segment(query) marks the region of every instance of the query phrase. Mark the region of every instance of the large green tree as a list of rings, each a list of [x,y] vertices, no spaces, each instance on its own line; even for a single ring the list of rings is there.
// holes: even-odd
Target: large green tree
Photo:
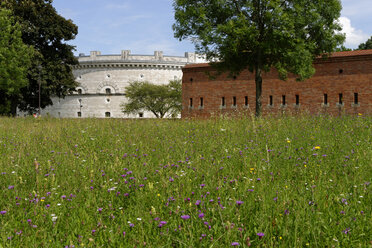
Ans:
[[[2,0],[6,7],[11,10],[14,17],[21,25],[23,43],[33,46],[37,52],[32,64],[32,68],[28,72],[28,83],[21,91],[22,95],[18,102],[18,107],[22,110],[33,112],[38,108],[39,102],[39,82],[41,85],[41,107],[43,108],[53,103],[50,97],[54,96],[63,97],[73,91],[77,85],[74,79],[71,66],[79,63],[73,54],[74,47],[66,43],[77,36],[78,28],[71,20],[66,20],[64,17],[60,16],[52,5],[52,0]]]
[[[359,45],[357,50],[363,50],[372,49],[372,36],[364,43],[362,43]]]
[[[340,34],[341,28],[337,20],[340,16],[341,4],[339,0],[174,0],[175,22],[173,26],[175,37],[181,40],[189,38],[195,43],[197,51],[204,54],[211,61],[220,61],[212,64],[220,71],[229,71],[233,74],[239,74],[242,70],[247,69],[255,74],[256,92],[256,116],[261,115],[262,73],[276,67],[281,79],[285,79],[289,72],[298,75],[298,80],[303,80],[312,76],[315,71],[312,63],[317,56],[329,53],[343,43],[344,35]]]
[[[157,85],[147,82],[140,82],[138,81],[132,82],[126,87],[125,92],[126,97],[128,102],[121,105],[124,114],[133,114],[137,113],[141,111],[149,111],[153,113],[157,118],[162,118],[169,114],[170,116],[174,116],[178,114],[181,110],[182,106],[181,99],[181,80],[172,80],[166,85]]]
[[[22,40],[20,26],[11,16],[11,12],[8,10],[0,7],[0,115],[7,115],[15,111],[16,106],[16,102],[19,97],[21,88],[25,87],[28,83],[27,76],[27,72],[31,65],[31,59],[33,55],[33,48],[24,44]]]

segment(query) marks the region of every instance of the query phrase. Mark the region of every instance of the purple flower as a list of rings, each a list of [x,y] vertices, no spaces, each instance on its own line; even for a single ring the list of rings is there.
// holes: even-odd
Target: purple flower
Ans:
[[[172,182],[175,180],[171,177],[169,177],[169,181]]]
[[[259,236],[261,239],[264,235],[264,233],[260,232],[256,234],[258,235],[256,236]]]
[[[261,181],[261,178],[257,178],[257,181]]]
[[[8,212],[6,211],[0,211],[1,216],[2,215],[4,215]]]
[[[348,234],[349,233],[351,229],[349,228],[347,228],[344,230],[343,231],[344,234]]]
[[[123,231],[123,235],[125,238],[126,233],[127,232]]]
[[[66,195],[62,195],[61,198],[64,199],[66,198]]]
[[[101,213],[103,209],[102,208],[98,208],[98,212]]]
[[[188,219],[190,219],[190,216],[188,215],[182,215],[181,218],[185,220]]]
[[[195,205],[199,206],[197,205],[200,205],[201,201],[199,200],[197,200],[195,204]]]
[[[134,227],[134,224],[132,223],[129,224],[130,227]]]
[[[204,216],[204,213],[201,213],[197,216],[200,218],[204,218],[205,214]]]
[[[236,204],[239,206],[243,204],[244,202],[239,200],[235,202],[237,203]]]
[[[278,197],[273,198],[274,201],[276,202],[278,199]]]
[[[160,221],[159,225],[157,226],[160,228],[167,224],[167,222],[165,221]]]
[[[15,186],[12,185],[8,186],[8,189],[14,189],[14,187]]]
[[[92,231],[92,235],[93,234],[97,231],[93,229]]]
[[[253,189],[248,189],[249,192],[253,192],[255,190]]]
[[[233,242],[232,241],[231,246],[238,246],[241,245],[237,242]]]

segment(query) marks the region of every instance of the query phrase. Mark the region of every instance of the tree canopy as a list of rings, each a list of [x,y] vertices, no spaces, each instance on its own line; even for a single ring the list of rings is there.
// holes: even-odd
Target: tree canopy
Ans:
[[[124,114],[133,114],[138,113],[142,111],[149,111],[153,113],[157,118],[162,118],[167,115],[174,116],[178,114],[181,110],[182,106],[181,101],[181,80],[172,80],[166,85],[157,85],[150,83],[146,81],[142,82],[138,81],[132,82],[126,87],[125,92],[128,102],[121,105]]]
[[[363,50],[372,49],[372,36],[364,43],[362,43],[359,45],[357,50]]]
[[[22,110],[34,112],[38,105],[39,81],[41,84],[41,107],[44,108],[52,103],[51,96],[63,97],[73,91],[77,85],[72,73],[71,65],[76,65],[78,62],[73,53],[74,47],[66,43],[70,40],[74,39],[77,34],[78,30],[77,26],[70,20],[66,20],[64,17],[60,16],[52,5],[52,0],[3,0],[3,6],[11,10],[16,21],[20,23],[23,42],[29,46],[33,46],[37,53],[32,61],[32,65],[27,75],[28,83],[21,91],[21,96],[18,100],[18,107]]]
[[[337,46],[341,45],[344,39],[344,35],[340,34],[341,27],[337,20],[340,16],[341,4],[339,0],[221,0],[217,1],[205,0],[174,0],[175,22],[173,26],[175,37],[181,39],[191,39],[194,43],[198,52],[206,55],[209,61],[219,61],[211,64],[220,71],[227,70],[236,75],[246,68],[255,73],[256,91],[256,115],[260,115],[261,111],[262,77],[262,71],[269,71],[272,67],[276,68],[281,79],[285,79],[289,72],[296,74],[299,80],[303,80],[312,76],[315,71],[312,63],[316,56],[332,52]]]
[[[0,83],[0,115],[6,115],[12,112],[12,106],[15,107],[14,101],[19,98],[21,88],[25,87],[28,83],[27,76],[27,72],[31,65],[31,59],[34,53],[33,48],[24,44],[22,40],[20,26],[11,16],[11,11],[1,8],[0,9]]]

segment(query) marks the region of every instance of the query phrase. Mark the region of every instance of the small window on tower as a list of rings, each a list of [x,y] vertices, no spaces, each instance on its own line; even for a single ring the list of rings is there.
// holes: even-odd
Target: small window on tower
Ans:
[[[355,105],[359,104],[358,93],[354,93],[354,103]]]
[[[225,106],[225,97],[222,97],[221,100],[221,105],[224,106]]]
[[[282,104],[283,106],[286,105],[286,96],[284,95],[282,95]]]
[[[193,106],[193,99],[191,97],[189,100],[189,107],[192,108]]]
[[[109,112],[105,112],[105,116],[106,118],[110,118],[111,117],[111,113]]]
[[[139,113],[139,117],[142,118],[144,117],[144,113],[140,112],[142,113]]]
[[[78,89],[78,94],[81,95],[82,93],[82,89]]]
[[[245,101],[244,99],[245,102],[245,106],[248,106],[248,96],[245,96]]]
[[[233,106],[235,107],[237,104],[236,96],[233,96]]]
[[[111,89],[110,88],[106,88],[105,92],[107,93],[105,94],[111,94]]]
[[[81,117],[82,115],[82,113],[81,112],[77,112],[78,117]]]
[[[204,100],[202,96],[200,99],[200,107],[203,107],[204,105]]]

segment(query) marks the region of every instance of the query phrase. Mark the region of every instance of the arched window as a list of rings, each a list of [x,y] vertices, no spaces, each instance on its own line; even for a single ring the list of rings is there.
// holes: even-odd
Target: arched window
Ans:
[[[82,89],[78,89],[78,94],[81,95],[82,93]]]
[[[107,95],[111,94],[111,89],[110,88],[106,88],[105,90],[106,94],[109,94]]]
[[[111,117],[111,113],[109,112],[105,112],[105,117],[107,118]]]

